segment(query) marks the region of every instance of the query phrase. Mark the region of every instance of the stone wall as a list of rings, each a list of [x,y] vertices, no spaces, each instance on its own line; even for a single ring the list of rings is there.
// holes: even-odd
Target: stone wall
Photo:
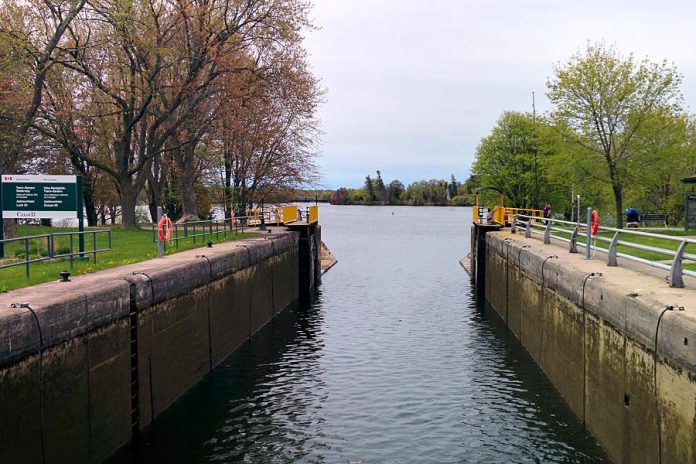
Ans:
[[[616,463],[696,463],[696,291],[687,289],[671,289],[664,280],[622,267],[608,267],[601,260],[587,260],[560,247],[505,232],[487,234],[485,297],[554,384],[573,410]]]
[[[274,316],[298,298],[300,291],[299,234],[295,232],[275,232],[259,238],[221,244],[75,278],[69,283],[53,282],[0,295],[0,463],[99,463],[126,444],[172,403]]]

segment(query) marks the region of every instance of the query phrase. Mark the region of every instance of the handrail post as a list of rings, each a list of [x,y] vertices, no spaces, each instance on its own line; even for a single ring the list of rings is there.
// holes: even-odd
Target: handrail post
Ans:
[[[590,225],[591,219],[592,209],[588,207],[587,209],[586,230],[585,259],[590,260],[591,258],[591,229]]]
[[[618,266],[617,255],[617,251],[620,232],[618,230],[614,236],[610,245],[608,252],[608,257],[607,266],[614,267]]]
[[[551,224],[551,220],[547,218],[547,222],[544,235],[544,244],[550,244],[551,242],[550,238]]]
[[[73,270],[74,266],[74,241],[73,234],[69,234],[70,240],[70,263],[71,271]]]
[[[28,239],[24,238],[25,249],[25,253],[26,271],[26,275],[27,279],[29,278],[30,274],[30,268],[29,270],[30,264],[29,247],[29,243]]]
[[[674,259],[671,270],[670,275],[670,287],[675,288],[684,288],[684,285],[682,273],[682,265],[683,255],[688,243],[685,239],[680,245]]]
[[[517,220],[517,216],[513,214],[512,218],[511,229],[511,233],[514,234],[516,233]]]
[[[527,222],[525,230],[525,238],[531,238],[531,221],[532,221],[531,217],[528,216],[527,218]]]
[[[48,234],[47,241],[47,248],[48,256],[49,258],[53,258],[54,254],[54,244],[53,240],[54,240],[53,234]]]
[[[577,239],[579,231],[579,225],[576,225],[576,226],[571,236],[569,247],[569,252],[572,253],[578,253],[577,248]]]
[[[164,253],[163,243],[158,234],[157,239],[157,255],[159,258],[163,257]],[[157,222],[159,225],[159,221],[162,219],[163,213],[163,209],[160,205],[157,208]]]

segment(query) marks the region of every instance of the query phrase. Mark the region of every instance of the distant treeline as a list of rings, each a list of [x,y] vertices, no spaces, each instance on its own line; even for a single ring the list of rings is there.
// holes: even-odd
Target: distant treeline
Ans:
[[[341,205],[401,205],[424,206],[468,206],[472,204],[474,185],[469,181],[462,183],[457,181],[454,175],[451,175],[449,180],[442,179],[422,180],[414,182],[407,186],[397,179],[393,180],[386,184],[382,178],[380,171],[376,171],[376,177],[366,176],[363,188],[340,188],[329,195],[330,204]]]

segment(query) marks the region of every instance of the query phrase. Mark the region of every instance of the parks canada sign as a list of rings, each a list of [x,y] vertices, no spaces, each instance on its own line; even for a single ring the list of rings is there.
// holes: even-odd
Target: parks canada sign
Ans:
[[[35,219],[39,218],[62,219],[74,219],[78,217],[78,187],[77,176],[61,175],[52,176],[48,175],[17,175],[3,174],[0,178],[0,191],[2,215],[5,219]]]

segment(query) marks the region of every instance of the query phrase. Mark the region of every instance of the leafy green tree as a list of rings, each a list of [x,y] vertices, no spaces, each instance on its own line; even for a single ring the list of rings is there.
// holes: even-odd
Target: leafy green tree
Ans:
[[[669,214],[671,222],[679,222],[684,216],[684,194],[686,189],[681,179],[696,169],[696,124],[686,116],[675,116],[663,114],[650,117],[636,136],[637,143],[636,154],[629,176],[630,182],[626,189],[626,198],[635,206],[646,212],[659,212]]]
[[[623,226],[624,189],[631,180],[632,165],[639,155],[639,133],[655,114],[678,114],[681,109],[681,96],[678,88],[682,79],[675,67],[666,63],[653,63],[645,59],[638,63],[631,55],[624,57],[613,48],[600,43],[588,45],[586,50],[575,55],[565,64],[557,66],[553,77],[547,83],[548,91],[547,96],[556,107],[552,115],[564,140],[577,148],[573,162],[589,176],[609,186],[613,194],[618,228]]]
[[[518,207],[526,207],[530,206],[539,187],[539,165],[536,161],[538,151],[536,123],[530,114],[515,112],[505,112],[498,120],[490,135],[483,138],[476,151],[476,160],[472,168],[472,175],[476,177],[478,185],[496,187],[502,191],[506,198],[506,203]]]

